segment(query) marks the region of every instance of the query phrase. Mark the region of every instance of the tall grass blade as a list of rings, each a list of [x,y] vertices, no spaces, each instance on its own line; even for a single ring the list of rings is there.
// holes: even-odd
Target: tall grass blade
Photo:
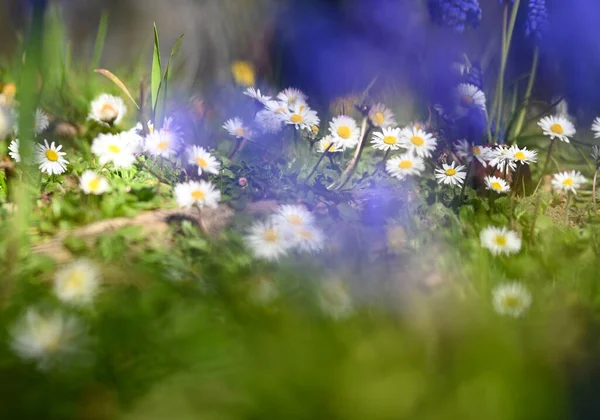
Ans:
[[[104,47],[106,37],[108,22],[108,13],[105,11],[103,11],[100,19],[96,38],[93,57],[92,62],[92,68],[95,69],[99,67],[102,54]]]
[[[152,66],[151,83],[152,103],[153,117],[155,116],[162,79],[162,68],[160,54],[159,38],[157,28],[155,23],[154,26],[154,50]],[[155,125],[158,121],[154,121]]]
[[[133,102],[135,106],[139,109],[139,105],[136,102],[131,94],[127,88],[124,84],[118,77],[108,70],[104,69],[96,69],[95,72],[103,75],[109,79],[123,91],[129,99]]]

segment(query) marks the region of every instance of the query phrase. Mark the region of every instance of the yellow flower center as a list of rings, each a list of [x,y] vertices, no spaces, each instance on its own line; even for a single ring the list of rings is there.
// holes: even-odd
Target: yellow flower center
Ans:
[[[565,186],[572,186],[573,184],[573,179],[571,178],[566,178],[566,179],[562,181],[562,185]]]
[[[12,98],[16,95],[16,91],[17,89],[15,84],[13,83],[9,83],[5,85],[2,90],[2,93]]]
[[[521,301],[519,297],[514,295],[507,295],[502,298],[502,305],[507,308],[513,308],[511,309],[519,308],[521,305]]]
[[[196,159],[195,157],[195,162],[196,162],[198,166],[204,168],[208,166],[208,162],[204,159],[201,157],[197,157]]]
[[[448,176],[453,176],[457,174],[457,173],[456,169],[452,168],[450,168],[445,170],[445,174]]]
[[[525,154],[521,151],[517,151],[519,152],[515,153],[514,158],[521,161],[525,160],[526,158]]]
[[[392,145],[396,144],[397,140],[395,136],[385,136],[383,139],[383,141],[385,144]]]
[[[381,112],[376,112],[373,116],[373,122],[377,125],[381,125],[383,124],[385,119],[383,113]]]
[[[109,118],[113,118],[117,115],[117,111],[113,105],[109,103],[105,103],[100,110],[100,113],[104,116],[105,116]]]
[[[296,215],[289,215],[287,218],[288,222],[294,225],[301,225],[303,222],[302,218],[300,216]]]
[[[299,124],[303,122],[303,118],[301,115],[297,114],[294,114],[290,117],[290,121],[295,124]]]
[[[413,167],[413,165],[412,161],[408,160],[402,160],[401,162],[400,160],[398,167],[401,169],[409,169]]]
[[[232,64],[232,68],[231,68],[234,79],[237,84],[244,86],[255,86],[255,75],[254,70],[251,64],[245,61],[237,61]]]
[[[263,234],[263,239],[264,237],[265,241],[273,243],[277,241],[279,236],[275,229],[266,229]]]
[[[555,123],[550,128],[551,131],[556,134],[563,134],[564,130],[561,124]]]
[[[414,145],[419,147],[424,145],[425,142],[423,138],[419,136],[412,136],[410,140]]]
[[[98,178],[93,178],[88,184],[89,189],[93,191],[95,191],[99,188],[100,184],[100,179]]]
[[[235,129],[235,134],[239,137],[244,137],[244,131],[243,127],[242,127]]]
[[[206,196],[205,192],[201,190],[193,190],[191,194],[194,199],[197,200],[201,200],[205,198]]]
[[[66,289],[72,292],[76,292],[80,290],[84,284],[85,274],[84,270],[78,269],[73,269],[69,274],[65,284]]]
[[[351,131],[349,127],[345,126],[340,126],[337,130],[337,132],[338,136],[344,139],[349,139],[351,135]]]
[[[120,148],[117,146],[113,144],[108,147],[109,151],[113,152],[114,153],[120,153]]]
[[[317,134],[319,131],[319,127],[317,125],[313,125],[311,128],[313,133]]]
[[[157,148],[162,151],[163,151],[167,150],[170,144],[170,142],[168,141],[162,141],[158,143]]]
[[[502,186],[498,181],[497,183],[496,181],[491,183],[491,187],[495,190],[500,191],[502,190]]]
[[[421,125],[422,124],[416,123],[412,126],[416,129],[420,129],[422,128]]]
[[[299,111],[302,112],[305,108],[304,104],[303,106],[302,104],[299,108]]]
[[[473,154],[475,155],[479,155],[481,152],[481,151],[480,147],[476,146],[473,146],[472,149]]]
[[[56,162],[59,158],[59,156],[57,152],[51,149],[47,149],[49,150],[46,150],[45,155],[48,160],[52,162]]]
[[[281,108],[276,109],[274,112],[274,113],[279,114],[281,114],[285,112],[285,109],[281,107]]]
[[[507,244],[507,240],[505,236],[503,235],[497,235],[495,238],[495,243],[500,246],[504,246]]]
[[[463,95],[461,99],[462,104],[466,106],[470,106],[473,105],[474,101],[473,97],[469,95]]]

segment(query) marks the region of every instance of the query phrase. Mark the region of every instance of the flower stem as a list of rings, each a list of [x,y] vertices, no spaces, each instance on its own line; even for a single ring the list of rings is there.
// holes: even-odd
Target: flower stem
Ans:
[[[571,198],[572,193],[570,192],[567,193],[567,198],[565,206],[565,215],[564,219],[565,225],[567,225],[568,227],[569,221],[569,209]]]
[[[327,187],[329,190],[333,189],[338,190],[345,186],[346,184],[352,176],[355,170],[365,145],[365,140],[367,132],[367,125],[368,117],[364,116],[362,121],[361,128],[361,136],[359,144],[356,149],[354,156],[342,174],[339,180],[333,183]]]
[[[460,194],[460,200],[462,201],[464,198],[464,193],[466,186],[467,182],[469,181],[469,177],[471,173],[473,165],[474,165],[475,158],[473,157],[471,161],[468,165],[467,170]]]
[[[599,169],[597,168],[594,174],[593,180],[592,193],[593,204],[594,208],[595,218],[599,217],[598,216],[598,212],[596,196],[596,186]]]
[[[316,171],[318,167],[324,158],[329,152],[334,145],[333,143],[328,146],[328,147],[322,154],[319,158],[317,162],[305,180],[304,182],[305,186],[307,183],[314,174]]]
[[[235,148],[230,155],[229,158],[232,162],[235,162],[235,158],[238,153],[242,150],[247,141],[246,137],[241,137],[243,138],[238,138],[237,143]]]
[[[540,173],[540,178],[536,187],[533,193],[533,195],[535,195],[540,186],[549,167],[551,154],[555,140],[556,139],[552,139],[550,143],[546,157],[546,160],[541,175]]]
[[[514,138],[518,137],[523,127],[527,109],[528,108],[534,83],[536,77],[539,55],[539,50],[537,46],[535,46],[531,70],[526,90],[524,99],[524,103],[519,113],[518,119],[515,127],[514,134]]]

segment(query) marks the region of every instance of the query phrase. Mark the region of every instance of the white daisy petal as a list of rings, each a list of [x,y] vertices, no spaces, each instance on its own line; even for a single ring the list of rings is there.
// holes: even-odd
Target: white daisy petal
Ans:
[[[511,282],[509,283],[504,283],[497,286],[492,290],[493,306],[497,313],[501,315],[505,315],[518,318],[531,306],[532,298],[530,293],[525,286],[517,282]]]
[[[386,169],[389,174],[397,179],[402,180],[409,176],[419,175],[425,168],[423,159],[410,153],[406,153],[387,160],[386,165]]]
[[[507,193],[510,191],[510,187],[504,179],[494,176],[485,176],[484,181],[487,189],[499,193]]]
[[[401,130],[398,128],[382,128],[382,130],[377,132],[373,133],[371,143],[374,149],[387,151],[388,150],[396,150],[402,147],[405,147],[401,141]]]
[[[188,163],[192,165],[196,165],[198,168],[198,175],[200,175],[204,172],[212,174],[218,174],[220,169],[220,164],[215,157],[214,157],[207,151],[203,148],[198,146],[193,146],[188,153]]]
[[[437,146],[437,141],[431,134],[427,133],[421,129],[410,126],[403,129],[400,134],[402,147],[406,148],[410,152],[420,157],[425,158],[431,157],[433,152]]]
[[[59,299],[64,302],[76,305],[83,305],[91,303],[94,299],[98,291],[101,280],[101,274],[98,266],[90,260],[84,259],[80,259],[60,269],[55,275],[54,282],[54,292]]]
[[[54,141],[49,145],[46,139],[43,144],[38,144],[36,152],[36,161],[39,165],[41,172],[51,175],[56,174],[56,175],[64,173],[66,170],[66,166],[69,162],[63,157],[67,154],[65,152],[61,152],[62,146],[56,145]]]
[[[374,127],[387,128],[391,127],[396,125],[396,121],[393,114],[391,110],[383,104],[379,103],[372,106],[369,111],[369,120]]]
[[[521,248],[522,242],[516,232],[509,230],[505,227],[499,228],[490,226],[480,231],[480,240],[481,246],[489,250],[494,255],[498,255],[502,254],[507,255],[518,253]]]
[[[555,174],[554,174],[551,182],[553,189],[557,192],[572,192],[573,194],[577,194],[577,190],[581,187],[581,184],[586,183],[587,179],[578,171],[574,171],[567,172],[567,171]]]
[[[437,180],[438,184],[443,184],[455,186],[455,185],[460,186],[462,185],[466,177],[466,172],[465,167],[461,165],[455,167],[455,161],[450,164],[452,165],[442,164],[442,168],[436,168],[434,175]]]
[[[97,122],[108,125],[119,124],[127,112],[127,108],[122,98],[106,94],[102,94],[92,101],[91,108],[88,118]]]
[[[360,140],[360,129],[354,119],[344,115],[334,117],[330,123],[329,131],[332,138],[343,150],[356,148]]]
[[[203,207],[217,208],[218,204],[221,199],[221,193],[215,186],[215,185],[208,181],[201,180],[200,182],[192,181],[176,184],[174,191],[175,199],[180,207],[187,208],[194,206]]]
[[[552,139],[557,138],[562,141],[568,143],[570,142],[569,137],[575,136],[576,130],[573,124],[565,117],[561,115],[551,116],[543,117],[537,124],[542,128],[543,134],[548,136]]]
[[[82,173],[80,180],[80,188],[85,194],[89,194],[100,195],[106,192],[110,189],[108,181],[106,178],[90,170],[87,170]]]

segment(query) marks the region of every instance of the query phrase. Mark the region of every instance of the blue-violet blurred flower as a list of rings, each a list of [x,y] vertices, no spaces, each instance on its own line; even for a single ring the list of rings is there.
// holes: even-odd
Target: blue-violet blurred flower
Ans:
[[[451,27],[460,32],[464,31],[466,26],[470,26],[474,28],[478,27],[481,19],[482,13],[478,0],[429,0],[428,5],[429,11],[433,22],[442,25]]]

